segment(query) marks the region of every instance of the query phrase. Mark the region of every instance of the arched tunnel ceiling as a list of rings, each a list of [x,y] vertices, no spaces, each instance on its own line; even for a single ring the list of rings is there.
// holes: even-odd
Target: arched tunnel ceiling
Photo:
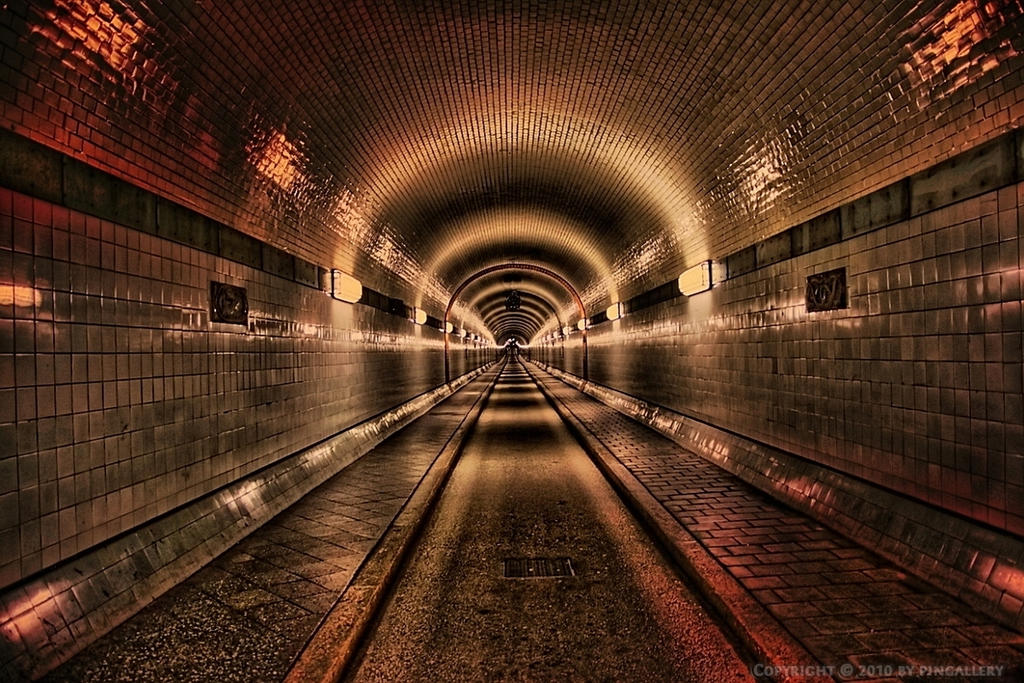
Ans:
[[[505,323],[509,323],[527,342],[549,321],[560,326],[565,317],[563,309],[571,310],[570,317],[573,321],[578,320],[580,316],[571,292],[554,277],[547,273],[511,266],[509,268],[487,273],[471,281],[461,292],[459,298],[469,309],[477,312],[487,327],[497,335],[507,333]],[[506,311],[506,300],[513,291],[519,295],[521,307],[518,311]]]
[[[8,127],[179,201],[313,262],[349,271],[368,284],[438,315],[456,286],[483,267],[515,261],[544,265],[568,278],[592,310],[671,279],[686,265],[726,254],[1021,124],[1022,112],[974,116],[995,82],[1021,73],[1024,27],[1020,0],[911,0],[835,2],[548,2],[544,1],[341,3],[323,0],[195,2],[143,0],[14,0],[4,4],[3,25],[17,37],[21,66],[3,70],[2,100],[47,103],[36,111],[71,112],[78,120],[55,135],[53,120],[7,117]],[[549,301],[567,315],[573,310],[568,298],[554,293]],[[465,319],[481,313],[464,300],[456,310]]]

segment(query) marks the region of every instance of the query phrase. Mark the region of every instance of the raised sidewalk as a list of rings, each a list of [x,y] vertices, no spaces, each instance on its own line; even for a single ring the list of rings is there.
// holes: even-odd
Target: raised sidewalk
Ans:
[[[108,681],[218,680],[223,681],[282,680],[326,614],[346,591],[352,579],[429,473],[438,456],[465,435],[467,422],[480,408],[501,367],[500,362],[288,508],[228,551],[51,673],[43,680]]]
[[[1024,680],[1024,636],[1005,627],[945,593],[913,577],[854,542],[778,502],[724,470],[531,364],[530,370],[565,419],[624,496],[692,577],[706,589],[709,598],[763,661],[762,670],[799,681],[802,673],[830,673],[839,679]]]

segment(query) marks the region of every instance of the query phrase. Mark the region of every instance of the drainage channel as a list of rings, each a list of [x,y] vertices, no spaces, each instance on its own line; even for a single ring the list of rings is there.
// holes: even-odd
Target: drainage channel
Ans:
[[[521,366],[510,362],[503,372],[440,498],[346,676],[348,680],[499,680],[603,679],[749,681],[749,669],[723,630],[639,526]]]
[[[506,558],[503,562],[505,578],[516,579],[535,579],[572,577],[576,575],[570,558],[561,557],[559,558]]]

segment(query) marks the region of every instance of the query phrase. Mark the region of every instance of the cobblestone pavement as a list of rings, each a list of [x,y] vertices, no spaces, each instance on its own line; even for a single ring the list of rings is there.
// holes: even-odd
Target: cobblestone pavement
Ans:
[[[347,585],[349,578],[398,512],[459,423],[496,373],[490,370],[301,499],[227,552],[50,674],[45,681],[280,681],[308,637]]]
[[[599,439],[703,546],[823,665],[833,667],[840,678],[883,678],[887,673],[925,680],[947,680],[962,673],[991,674],[1003,670],[999,676],[978,675],[978,680],[1024,680],[1024,635],[1011,631],[945,593],[913,577],[859,545],[779,503],[729,473],[657,433],[545,373],[535,372],[535,377]]]

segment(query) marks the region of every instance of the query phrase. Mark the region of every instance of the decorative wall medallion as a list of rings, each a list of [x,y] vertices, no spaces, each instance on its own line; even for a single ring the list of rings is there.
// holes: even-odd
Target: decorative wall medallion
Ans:
[[[832,310],[846,308],[848,304],[847,299],[847,289],[845,267],[812,275],[807,277],[806,294],[806,311],[811,312]]]
[[[248,306],[246,289],[214,281],[210,282],[211,299],[211,321],[218,322],[243,325],[247,325]]]

